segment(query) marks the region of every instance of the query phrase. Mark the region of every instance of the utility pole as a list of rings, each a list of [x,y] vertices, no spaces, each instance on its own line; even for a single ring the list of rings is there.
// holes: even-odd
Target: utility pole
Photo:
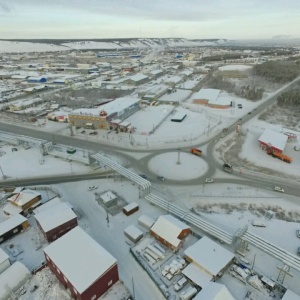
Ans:
[[[0,165],[0,169],[2,174],[3,179],[6,179],[7,177],[3,172],[3,171]]]
[[[106,216],[107,224],[108,229],[109,227],[109,215],[107,210],[107,218]]]
[[[134,284],[134,280],[132,276],[132,281],[133,295],[133,299],[135,299],[135,295]]]
[[[178,154],[177,164],[180,165],[181,164],[180,159],[180,154],[181,148],[179,147],[177,148]]]

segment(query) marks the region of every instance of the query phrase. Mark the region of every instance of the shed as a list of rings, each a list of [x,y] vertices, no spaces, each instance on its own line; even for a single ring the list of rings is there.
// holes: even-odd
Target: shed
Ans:
[[[143,236],[143,232],[138,229],[138,228],[133,225],[129,225],[124,231],[124,235],[130,240],[135,243],[137,243]]]
[[[283,152],[285,147],[288,140],[288,136],[283,133],[277,132],[269,129],[265,129],[265,131],[263,132],[258,140],[262,148],[265,149],[268,147],[272,148],[272,149],[281,153],[282,152]]]
[[[141,215],[138,219],[138,224],[149,230],[150,230],[153,225],[155,222],[155,220],[154,220],[148,216],[144,215]]]
[[[35,218],[38,226],[47,240],[50,242],[55,240],[65,234],[73,228],[78,225],[76,213],[75,215],[74,211],[70,207],[70,206],[63,202],[51,207],[51,208],[44,210],[39,213],[35,214]]]
[[[35,83],[36,82],[47,82],[47,78],[45,77],[30,77],[26,80],[29,82]]]
[[[32,276],[30,272],[21,262],[17,261],[2,273],[0,275],[0,299],[2,300],[11,299],[11,291],[13,292],[17,291],[20,287],[24,285],[28,279]]]
[[[215,277],[227,267],[232,262],[234,258],[234,254],[229,251],[210,239],[208,237],[204,236],[196,243],[185,250],[184,253],[187,260],[193,263],[210,276]]]
[[[22,213],[23,210],[20,208],[8,202],[2,209],[5,214],[11,216],[12,216]]]
[[[9,257],[5,251],[0,248],[0,274],[4,272],[7,268],[9,268],[11,264],[9,258]]]
[[[139,210],[139,205],[137,203],[133,202],[129,204],[124,207],[123,208],[123,213],[127,216],[128,216],[134,213]]]
[[[170,248],[176,251],[182,244],[182,239],[186,237],[190,232],[190,227],[186,224],[182,222],[174,217],[170,215],[164,215],[160,216],[151,229],[151,234],[158,240],[166,245]]]
[[[290,290],[287,290],[284,295],[282,299],[283,300],[300,300],[300,296],[296,294]]]
[[[195,300],[235,300],[235,299],[228,290],[225,285],[213,282],[210,282],[209,284],[200,291],[200,293],[198,293],[194,299]]]
[[[119,280],[117,262],[115,258],[78,226],[73,229],[44,249],[46,260],[49,267],[59,280],[70,292],[72,297],[81,300],[85,300],[98,299],[115,283]]]
[[[117,201],[118,197],[110,191],[109,191],[107,192],[106,192],[100,195],[100,198],[103,203],[105,207],[111,207],[117,204]]]
[[[16,235],[28,227],[29,227],[29,224],[28,219],[19,214],[18,214],[14,216],[13,216],[0,224],[0,243],[2,243]]]
[[[185,118],[187,114],[183,112],[177,112],[171,119],[172,122],[182,122]]]
[[[26,189],[19,193],[15,194],[11,197],[7,199],[10,203],[20,208],[24,211],[26,210],[36,203],[41,200],[41,194],[37,192],[32,190]]]

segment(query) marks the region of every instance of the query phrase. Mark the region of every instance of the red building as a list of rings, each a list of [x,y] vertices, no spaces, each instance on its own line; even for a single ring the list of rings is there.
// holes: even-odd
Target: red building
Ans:
[[[151,234],[162,243],[173,250],[178,250],[182,246],[183,240],[191,231],[189,226],[177,219],[170,215],[163,215],[165,216],[160,216],[151,229]]]
[[[78,226],[73,229],[44,249],[46,260],[49,267],[64,286],[70,293],[74,299],[83,300],[95,300],[102,296],[109,288],[119,280],[117,264],[117,260]]]
[[[37,225],[40,229],[45,237],[49,242],[53,241],[57,239],[78,225],[77,218],[76,214],[74,212],[67,203],[60,203],[48,209],[42,211],[36,214],[35,217]]]

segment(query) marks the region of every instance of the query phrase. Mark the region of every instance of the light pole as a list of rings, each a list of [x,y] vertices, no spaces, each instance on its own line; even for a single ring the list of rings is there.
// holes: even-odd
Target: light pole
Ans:
[[[180,159],[180,154],[181,148],[179,147],[177,148],[178,154],[177,165],[180,165],[181,164]]]
[[[0,169],[2,174],[3,179],[6,179],[7,177],[3,172],[3,171],[0,165]]]

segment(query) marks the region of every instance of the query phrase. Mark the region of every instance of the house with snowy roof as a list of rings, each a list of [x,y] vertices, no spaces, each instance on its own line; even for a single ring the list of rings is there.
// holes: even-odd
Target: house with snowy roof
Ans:
[[[117,261],[113,256],[79,227],[77,226],[60,238],[55,241],[44,249],[47,264],[51,270],[63,285],[63,286],[69,290],[72,297],[79,300],[85,300],[98,299],[111,287],[119,280]]]

